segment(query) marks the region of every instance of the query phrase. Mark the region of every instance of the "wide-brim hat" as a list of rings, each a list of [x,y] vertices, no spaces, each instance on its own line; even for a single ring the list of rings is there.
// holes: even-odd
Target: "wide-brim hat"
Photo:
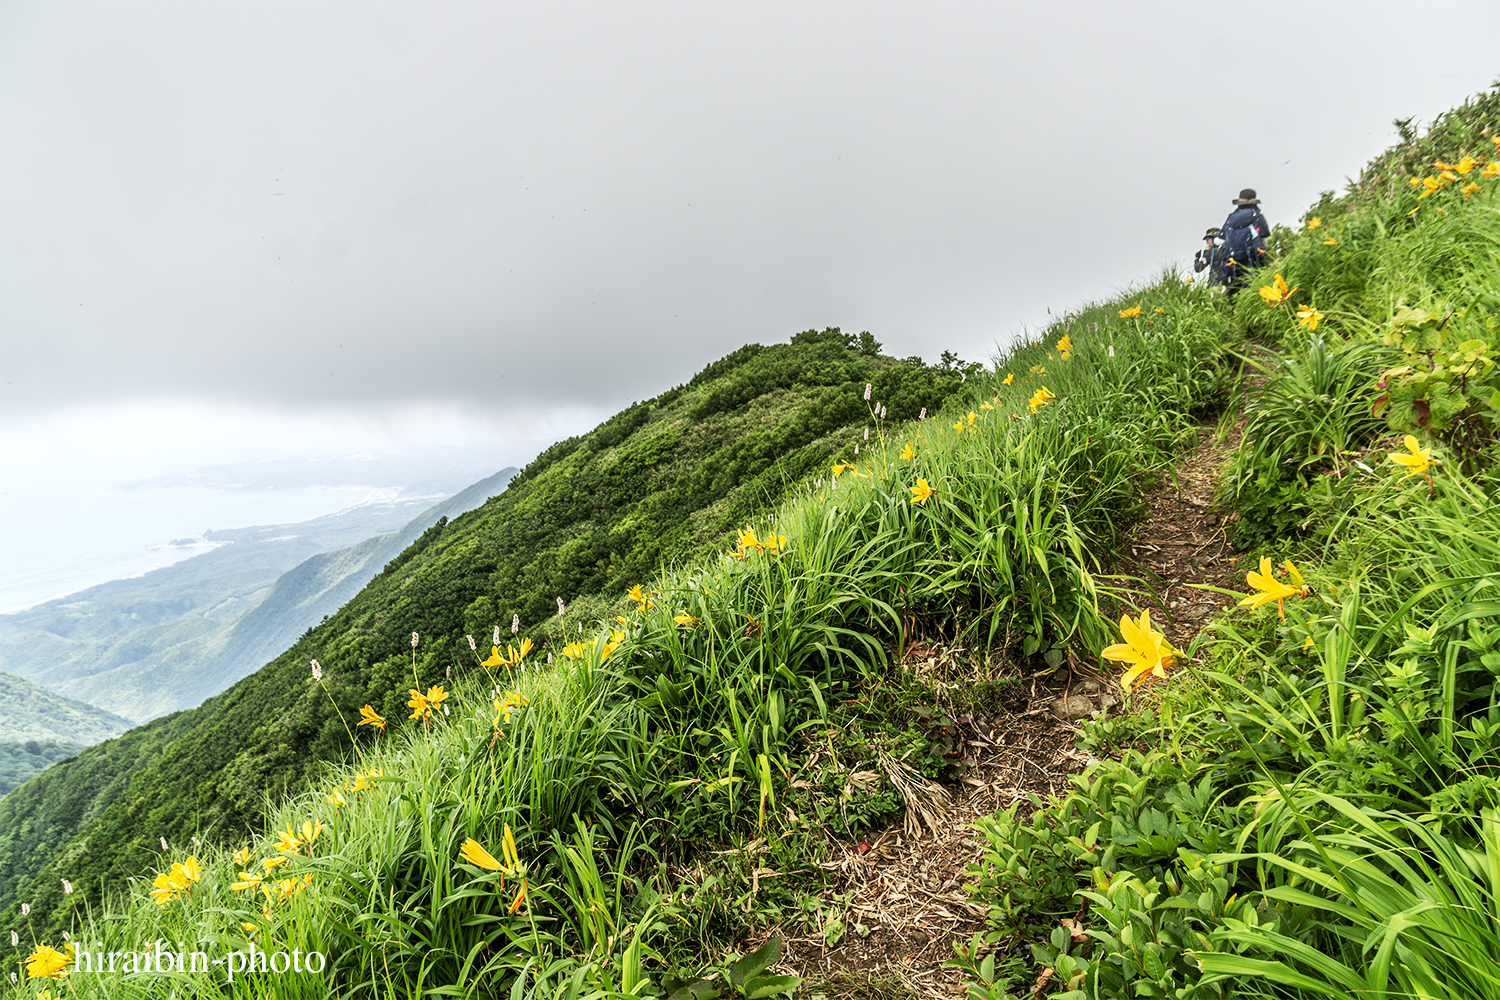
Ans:
[[[1221,235],[1221,231],[1220,227],[1212,227],[1207,229],[1204,235],[1204,239],[1212,238],[1216,238]]]
[[[1239,197],[1233,200],[1233,204],[1239,206],[1258,205],[1260,202],[1254,189],[1243,189],[1240,193]]]

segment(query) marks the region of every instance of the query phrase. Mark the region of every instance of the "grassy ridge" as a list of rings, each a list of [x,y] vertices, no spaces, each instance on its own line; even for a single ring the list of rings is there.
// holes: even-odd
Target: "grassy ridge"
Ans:
[[[792,344],[748,347],[707,369],[690,384],[628,409],[590,434],[562,442],[532,463],[505,492],[475,512],[428,528],[354,599],[259,672],[191,712],[161,719],[132,735],[129,749],[106,743],[43,775],[0,803],[0,874],[6,922],[16,922],[21,901],[57,921],[71,910],[59,887],[66,876],[88,897],[149,861],[158,838],[226,840],[262,825],[267,803],[302,788],[326,761],[343,759],[350,751],[343,721],[368,701],[390,716],[404,715],[405,688],[412,683],[409,634],[426,633],[416,669],[422,686],[437,683],[468,654],[463,634],[486,634],[521,614],[529,629],[556,615],[555,599],[561,595],[577,609],[552,627],[569,627],[614,599],[588,596],[617,590],[704,538],[723,536],[742,504],[771,500],[838,450],[851,448],[867,415],[855,388],[874,381],[887,394],[892,412],[913,417],[959,387],[964,373],[879,357],[877,343],[831,331],[800,333]],[[331,699],[301,683],[315,657],[338,679]]]
[[[791,879],[818,884],[811,858],[828,833],[890,815],[939,765],[919,734],[858,707],[887,671],[888,650],[912,628],[946,621],[987,642],[1014,638],[1017,656],[1073,646],[1084,653],[1104,635],[1094,575],[1138,503],[1142,478],[1170,461],[1201,410],[1224,398],[1221,353],[1233,336],[1211,300],[1172,279],[1140,294],[1145,317],[1125,323],[1103,306],[1075,317],[1071,337],[1020,346],[996,373],[970,373],[962,405],[915,424],[895,420],[903,387],[917,404],[923,385],[857,381],[820,398],[830,413],[862,412],[872,432],[845,446],[838,476],[794,490],[779,509],[768,495],[729,559],[719,547],[660,576],[634,603],[610,601],[580,639],[573,618],[552,619],[540,647],[521,663],[487,668],[459,644],[448,713],[401,725],[393,739],[359,734],[360,768],[275,808],[273,827],[326,824],[312,851],[292,850],[291,875],[312,877],[265,894],[228,888],[241,872],[283,853],[265,836],[250,840],[251,862],[233,864],[226,848],[197,847],[207,871],[184,899],[162,907],[134,893],[121,902],[130,917],[90,925],[112,947],[134,936],[242,942],[249,923],[258,942],[335,952],[339,990],[355,995],[492,995],[536,959],[522,986],[546,996],[561,976],[602,991],[639,985],[645,960],[660,987],[664,968],[720,951],[745,922],[724,907],[750,873],[736,868],[706,875],[689,896],[670,872],[699,863],[697,846],[765,841],[769,860]],[[371,708],[395,721],[414,681],[431,682],[432,647],[452,651],[471,621],[459,621],[375,665]],[[507,826],[516,831],[529,897],[517,904],[514,868],[502,894],[498,875],[458,860],[468,837],[497,850]],[[348,663],[332,650],[314,684],[302,659],[283,679],[311,699],[346,699]],[[744,390],[721,374],[696,412],[706,418],[743,402]],[[236,987],[196,986],[241,995],[296,995],[292,983],[262,979]],[[628,413],[619,418],[649,442],[678,430]],[[565,445],[539,460],[540,476],[565,470],[576,449]],[[484,542],[468,537],[447,547],[447,558]],[[951,376],[927,370],[918,377],[931,385]],[[136,871],[167,865],[157,852]],[[170,859],[192,848],[172,837]]]

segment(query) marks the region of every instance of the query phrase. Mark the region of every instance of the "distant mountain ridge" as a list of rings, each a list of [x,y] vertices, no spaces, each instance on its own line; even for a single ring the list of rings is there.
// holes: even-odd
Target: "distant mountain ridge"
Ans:
[[[271,525],[211,532],[214,542],[228,542],[217,550],[135,578],[115,581],[0,618],[0,667],[63,695],[84,701],[138,722],[194,706],[257,668],[350,598],[389,561],[433,524],[472,509],[503,489],[517,470],[511,467],[487,477],[430,507],[431,496],[400,496],[292,525]]]

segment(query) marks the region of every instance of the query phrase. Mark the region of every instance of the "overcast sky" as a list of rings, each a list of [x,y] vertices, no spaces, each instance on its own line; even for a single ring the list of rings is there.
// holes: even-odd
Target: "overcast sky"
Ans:
[[[215,458],[430,441],[507,443],[517,460],[631,402],[665,390],[746,341],[777,342],[804,328],[870,329],[890,354],[982,358],[1054,311],[1109,294],[1190,256],[1204,228],[1221,222],[1240,187],[1257,187],[1271,221],[1287,223],[1392,141],[1395,116],[1430,120],[1500,74],[1500,4],[1444,4],[1440,23],[1407,4],[731,4],[7,3],[0,8],[0,418],[8,453],[46,462],[63,440],[79,460],[106,452],[145,475]]]

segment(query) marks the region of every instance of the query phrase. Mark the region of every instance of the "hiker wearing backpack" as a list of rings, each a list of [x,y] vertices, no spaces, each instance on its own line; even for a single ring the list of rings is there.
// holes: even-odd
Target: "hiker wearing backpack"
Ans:
[[[1267,252],[1265,248],[1269,227],[1259,208],[1260,201],[1254,189],[1244,189],[1232,203],[1237,207],[1226,219],[1221,229],[1224,259],[1224,282],[1228,295],[1232,297],[1253,270],[1259,266]]]
[[[1202,273],[1206,268],[1209,272],[1208,282],[1210,286],[1224,282],[1223,263],[1223,250],[1215,243],[1221,232],[1219,227],[1207,229],[1204,237],[1206,245],[1195,253],[1193,260],[1194,273]]]

